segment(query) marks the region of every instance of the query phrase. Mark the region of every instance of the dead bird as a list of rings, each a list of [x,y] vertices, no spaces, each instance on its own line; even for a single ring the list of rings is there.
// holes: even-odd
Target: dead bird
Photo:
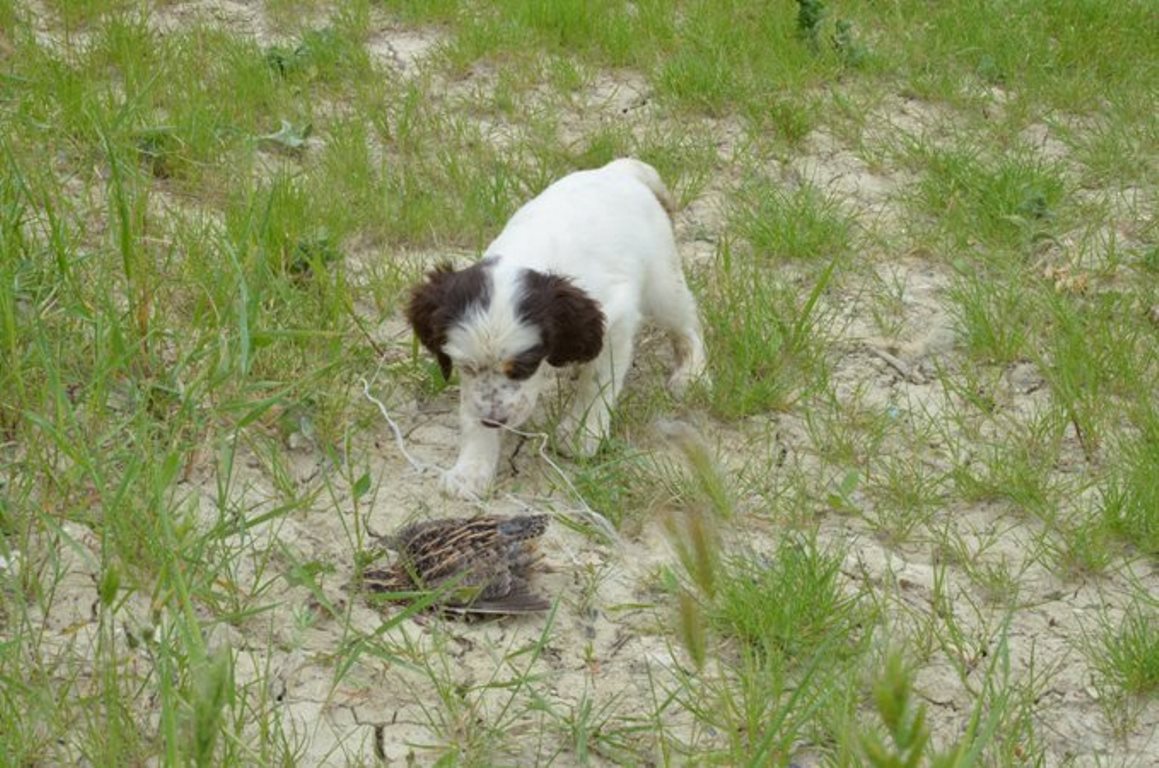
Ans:
[[[484,515],[467,518],[453,518],[423,521],[408,525],[386,539],[387,546],[398,553],[396,563],[386,568],[368,569],[362,573],[362,588],[375,593],[413,593],[417,591],[439,591],[437,603],[442,609],[464,613],[495,614],[519,614],[546,611],[551,605],[549,600],[531,591],[529,582],[532,572],[543,569],[537,541],[547,529],[548,515],[521,515],[509,517]],[[413,599],[413,595],[399,595],[398,602]]]

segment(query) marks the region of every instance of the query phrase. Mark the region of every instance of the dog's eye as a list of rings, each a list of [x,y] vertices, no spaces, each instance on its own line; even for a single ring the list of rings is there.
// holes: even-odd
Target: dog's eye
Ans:
[[[540,345],[504,362],[503,371],[508,378],[518,381],[526,380],[535,374],[545,356],[545,351]]]

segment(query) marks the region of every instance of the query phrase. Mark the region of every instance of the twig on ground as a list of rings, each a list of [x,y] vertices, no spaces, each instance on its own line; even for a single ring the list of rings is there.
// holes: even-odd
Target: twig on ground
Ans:
[[[867,343],[863,343],[863,348],[883,361],[901,375],[903,379],[914,384],[923,384],[927,383],[924,377],[907,363],[892,354]]]
[[[607,518],[589,506],[562,468],[547,455],[546,449],[549,437],[545,432],[527,432],[503,425],[502,429],[525,438],[539,438],[539,455],[556,473],[563,481],[568,489],[581,506],[577,511],[592,524],[612,543],[620,544],[619,534]],[[441,468],[421,462],[407,451],[403,435],[398,425],[391,417],[385,405],[370,392],[370,385],[365,377],[359,377],[365,397],[376,406],[392,432],[398,449],[401,454],[415,470],[421,473],[430,470],[442,472]],[[482,502],[482,498],[475,501]]]

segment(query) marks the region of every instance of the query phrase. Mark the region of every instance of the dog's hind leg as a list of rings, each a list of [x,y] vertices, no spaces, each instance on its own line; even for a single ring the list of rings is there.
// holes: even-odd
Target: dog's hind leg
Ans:
[[[682,393],[692,382],[706,377],[707,357],[695,300],[678,268],[674,272],[670,272],[651,281],[647,303],[651,320],[668,333],[672,340],[677,364],[669,379],[669,388],[676,394]]]

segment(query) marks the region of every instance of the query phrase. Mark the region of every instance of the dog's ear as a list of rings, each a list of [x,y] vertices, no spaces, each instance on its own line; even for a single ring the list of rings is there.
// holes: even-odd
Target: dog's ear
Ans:
[[[558,367],[571,363],[580,363],[592,361],[602,350],[605,327],[605,317],[598,303],[566,277],[529,270],[523,275],[524,291],[518,310],[521,319],[539,326],[543,334],[549,364]]]
[[[449,380],[452,372],[452,359],[442,351],[450,327],[461,318],[470,304],[486,300],[487,282],[481,263],[456,272],[450,263],[443,262],[427,273],[425,282],[415,287],[406,310],[406,316],[420,341],[435,357],[445,380]]]

